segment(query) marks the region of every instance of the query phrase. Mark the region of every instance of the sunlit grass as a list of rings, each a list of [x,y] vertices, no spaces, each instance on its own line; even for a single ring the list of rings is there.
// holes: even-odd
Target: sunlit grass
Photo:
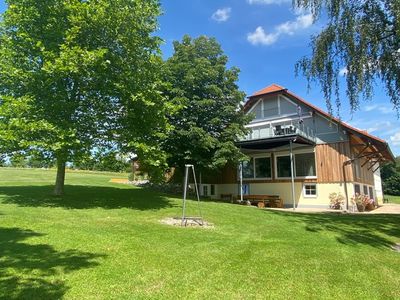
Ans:
[[[203,229],[172,227],[158,222],[165,217],[180,216],[181,200],[143,189],[110,183],[115,174],[67,173],[66,197],[58,198],[51,195],[55,171],[0,169],[0,299],[127,299],[266,299],[297,299],[301,298],[336,299],[400,299],[400,254],[391,250],[392,244],[400,242],[400,215],[386,215],[295,214],[288,212],[276,212],[223,203],[209,202],[201,203],[205,219],[215,225],[214,229]],[[197,214],[195,203],[189,202],[190,214]]]

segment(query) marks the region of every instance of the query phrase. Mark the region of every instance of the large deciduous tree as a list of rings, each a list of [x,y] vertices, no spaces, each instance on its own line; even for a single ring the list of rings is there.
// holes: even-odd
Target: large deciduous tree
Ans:
[[[244,126],[249,120],[241,108],[245,94],[238,89],[237,83],[239,71],[236,67],[228,68],[227,63],[228,59],[215,39],[204,36],[194,39],[188,36],[184,36],[182,42],[174,41],[174,54],[165,62],[165,80],[168,84],[166,95],[175,110],[169,116],[169,122],[174,128],[170,133],[164,145],[165,150],[169,154],[168,161],[170,166],[182,168],[187,163],[195,164],[201,169],[214,169],[225,165],[229,162],[235,162],[242,157],[240,151],[235,145],[237,138],[246,132]]]
[[[0,142],[2,151],[46,151],[57,160],[57,175],[54,194],[63,195],[66,162],[88,153],[96,147],[125,148],[138,154],[150,157],[151,164],[162,164],[154,137],[163,134],[166,122],[163,100],[158,91],[160,58],[159,51],[160,39],[152,35],[157,26],[157,18],[160,12],[158,0],[7,0],[8,7],[0,23]]]
[[[332,111],[331,99],[335,97],[338,108],[340,107],[339,92],[340,76],[346,73],[346,91],[353,111],[358,109],[360,104],[359,98],[361,94],[366,100],[372,97],[375,78],[382,81],[394,107],[399,111],[400,107],[400,1],[386,0],[294,0],[294,5],[311,11],[316,19],[322,15],[327,17],[328,21],[326,27],[316,36],[311,41],[312,57],[305,57],[298,62],[297,70],[303,72],[309,81],[315,80],[320,84],[327,101],[328,109]]]

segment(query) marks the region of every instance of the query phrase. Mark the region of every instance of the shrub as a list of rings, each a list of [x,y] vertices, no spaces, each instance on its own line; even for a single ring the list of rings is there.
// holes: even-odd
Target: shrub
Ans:
[[[342,207],[340,206],[344,204],[344,196],[339,193],[330,193],[329,196],[330,204],[330,208],[335,209],[339,209]]]
[[[358,211],[362,212],[365,210],[373,210],[375,207],[375,201],[374,199],[370,199],[368,195],[360,194],[356,193],[351,199],[353,204],[355,204],[357,207]]]

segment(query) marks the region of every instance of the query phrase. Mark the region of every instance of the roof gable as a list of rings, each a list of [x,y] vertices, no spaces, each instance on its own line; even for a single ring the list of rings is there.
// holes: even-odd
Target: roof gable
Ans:
[[[382,145],[381,149],[386,152],[386,158],[390,160],[394,160],[394,157],[389,148],[387,142],[377,137],[372,135],[367,132],[353,127],[337,118],[334,117],[321,109],[306,101],[300,97],[289,91],[285,88],[277,84],[273,84],[269,86],[256,92],[250,96],[244,107],[245,111],[249,111],[253,105],[257,103],[261,96],[269,95],[274,94],[280,94],[285,95],[308,107],[312,110],[318,113],[324,117],[328,118],[346,130],[353,134],[355,134],[367,140],[372,140]]]
[[[285,88],[276,84],[273,84],[263,89],[256,92],[251,96],[250,97],[260,96],[261,95],[277,92],[281,91],[286,90]]]

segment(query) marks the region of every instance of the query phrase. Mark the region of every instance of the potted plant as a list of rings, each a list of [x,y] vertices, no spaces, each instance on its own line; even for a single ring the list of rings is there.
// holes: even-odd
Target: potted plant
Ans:
[[[341,207],[344,203],[344,196],[339,193],[331,193],[329,194],[330,204],[330,208],[335,209],[341,209]]]
[[[357,206],[357,210],[360,212],[364,212],[365,210],[365,196],[361,194],[356,193],[351,199],[353,204]]]

